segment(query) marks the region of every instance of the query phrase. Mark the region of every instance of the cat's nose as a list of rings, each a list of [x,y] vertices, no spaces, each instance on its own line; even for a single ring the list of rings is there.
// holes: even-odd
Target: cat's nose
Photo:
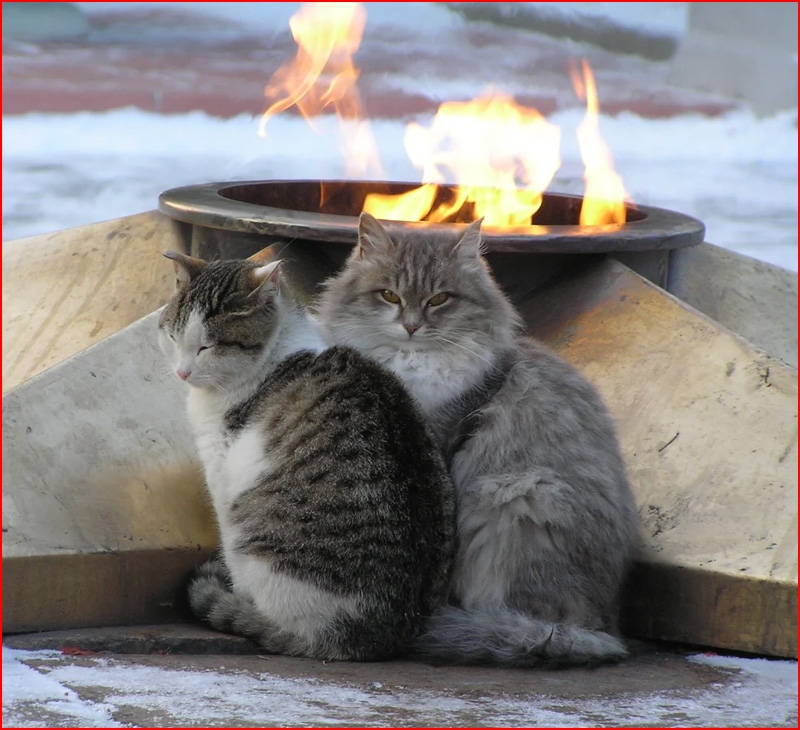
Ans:
[[[410,336],[412,336],[416,331],[420,329],[421,326],[417,325],[404,325],[404,327]]]
[[[176,369],[176,373],[181,379],[185,381],[189,376],[191,372],[187,370],[183,370],[179,368],[180,369]]]

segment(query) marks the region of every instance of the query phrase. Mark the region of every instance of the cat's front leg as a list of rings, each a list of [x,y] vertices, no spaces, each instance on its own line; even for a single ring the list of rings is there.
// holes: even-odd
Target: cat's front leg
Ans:
[[[463,606],[477,606],[503,603],[534,612],[542,618],[579,624],[590,628],[609,628],[625,563],[625,536],[614,531],[616,517],[601,499],[593,503],[551,469],[542,467],[523,472],[480,476],[459,491],[459,546],[454,575],[454,590]]]

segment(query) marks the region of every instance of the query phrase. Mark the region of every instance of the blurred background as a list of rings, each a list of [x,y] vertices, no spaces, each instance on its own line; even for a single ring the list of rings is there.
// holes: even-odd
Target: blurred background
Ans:
[[[707,241],[797,271],[797,3],[364,3],[368,19],[355,61],[361,72],[357,83],[381,156],[386,180],[420,181],[420,171],[409,162],[402,141],[409,120],[428,126],[440,102],[471,99],[489,90],[507,93],[561,127],[561,167],[550,186],[550,191],[582,193],[583,171],[575,131],[586,112],[571,83],[569,68],[586,58],[595,73],[600,109],[600,129],[632,201],[672,209],[700,218],[707,225]],[[267,106],[263,88],[275,71],[297,53],[288,24],[300,3],[130,2],[52,3],[3,3],[3,241],[134,214],[155,208],[159,192],[178,185],[244,179],[340,178],[346,175],[334,126],[321,119],[315,131],[292,109],[269,120],[264,138],[257,135],[259,118]]]

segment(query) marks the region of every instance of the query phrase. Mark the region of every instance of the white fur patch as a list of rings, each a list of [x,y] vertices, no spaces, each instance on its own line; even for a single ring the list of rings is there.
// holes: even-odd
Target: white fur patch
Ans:
[[[224,478],[225,482],[225,499],[228,506],[243,492],[251,488],[261,475],[268,473],[272,469],[271,462],[265,451],[265,434],[259,427],[251,427],[243,430],[231,444],[227,452]]]
[[[299,322],[292,323],[287,327],[285,332],[274,356],[287,357],[293,353],[304,350],[309,350],[317,354],[323,352],[327,347],[320,325],[310,314],[302,313]]]
[[[187,407],[189,419],[195,439],[197,450],[204,467],[207,488],[214,504],[218,517],[220,517],[220,506],[224,504],[225,484],[225,466],[228,450],[223,419],[225,411],[224,401],[213,391],[206,389],[192,388],[189,393]]]
[[[474,356],[469,353],[453,352],[445,353],[435,350],[390,350],[382,348],[370,354],[399,376],[425,413],[430,413],[443,404],[467,390],[477,383],[483,375],[486,366]]]
[[[425,325],[411,338],[400,323],[385,320],[379,324],[350,320],[326,324],[328,341],[354,347],[389,369],[401,379],[424,413],[428,416],[440,406],[478,384],[494,362],[494,349],[470,338],[466,341],[445,341],[442,335],[432,334]]]
[[[265,448],[264,433],[258,428],[247,428],[232,438],[225,433],[222,423],[221,402],[212,392],[196,389],[189,396],[189,411],[199,453],[205,468],[207,487],[222,527],[229,525],[228,512],[232,503],[241,493],[250,489],[261,475],[269,472],[272,467]]]
[[[231,571],[235,588],[246,592],[251,595],[260,611],[285,629],[305,638],[311,644],[315,632],[326,626],[341,612],[355,617],[359,616],[357,596],[344,597],[314,586],[309,583],[275,571],[264,558],[238,554],[227,550],[226,559]]]
[[[196,309],[190,313],[183,331],[177,335],[176,348],[177,358],[175,364],[176,371],[181,370],[190,374],[185,381],[192,386],[196,380],[196,372],[198,365],[198,351],[203,343],[205,329],[203,315]]]

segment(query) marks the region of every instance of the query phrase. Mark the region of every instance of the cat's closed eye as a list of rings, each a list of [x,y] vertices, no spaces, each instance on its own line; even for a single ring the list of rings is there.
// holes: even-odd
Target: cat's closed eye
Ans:
[[[197,351],[198,356],[202,351],[209,350],[209,349],[214,346],[212,345],[208,346],[201,346]]]

